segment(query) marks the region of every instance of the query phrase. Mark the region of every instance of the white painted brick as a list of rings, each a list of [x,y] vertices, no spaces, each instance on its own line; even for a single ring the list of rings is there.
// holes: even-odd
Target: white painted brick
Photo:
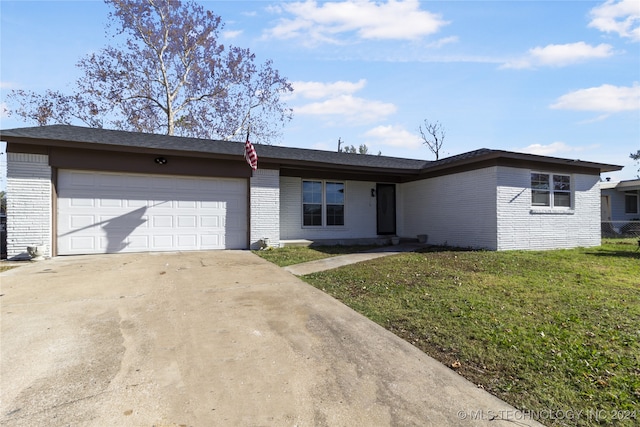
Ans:
[[[532,208],[531,204],[530,175],[531,171],[526,169],[501,167],[498,176],[498,250],[525,249],[540,250],[549,249],[598,246],[600,242],[601,229],[600,220],[600,205],[599,176],[595,175],[574,174],[570,176],[573,189],[573,207],[568,210],[556,209]],[[560,171],[540,171],[538,172],[563,173]]]
[[[7,153],[7,258],[12,259],[30,258],[26,251],[27,246],[43,244],[47,246],[46,256],[51,256],[52,238],[52,204],[51,169],[48,164],[48,156],[35,154]]]
[[[261,240],[268,237],[270,246],[278,247],[280,243],[280,186],[279,170],[261,169],[254,171],[250,183],[250,245],[251,249],[259,249]]]
[[[496,215],[496,193],[497,167],[492,167],[402,184],[402,215],[401,228],[399,233],[400,237],[415,238],[421,234],[428,234],[428,243],[437,244],[446,244],[454,246],[493,249],[497,248],[496,237],[497,226]]]
[[[332,239],[364,239],[377,237],[376,222],[376,199],[371,196],[371,189],[375,187],[375,183],[360,181],[339,181],[345,183],[345,225],[333,227],[302,227],[302,179],[294,177],[280,177],[281,194],[280,201],[280,235],[283,240],[306,239],[311,240]]]

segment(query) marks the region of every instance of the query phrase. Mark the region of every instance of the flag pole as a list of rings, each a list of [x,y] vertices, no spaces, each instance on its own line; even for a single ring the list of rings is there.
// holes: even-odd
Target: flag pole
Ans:
[[[247,162],[253,171],[257,170],[258,157],[255,149],[249,138],[250,134],[250,125],[248,125],[247,130],[247,134],[245,142],[244,152],[244,156]]]

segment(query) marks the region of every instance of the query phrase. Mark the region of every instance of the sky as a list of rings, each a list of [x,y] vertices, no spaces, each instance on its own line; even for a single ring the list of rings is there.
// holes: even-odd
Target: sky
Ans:
[[[628,155],[640,149],[640,0],[430,1],[405,0],[289,1],[207,1],[198,2],[222,18],[225,24],[221,34],[223,43],[252,49],[259,63],[271,59],[274,67],[293,84],[294,92],[284,100],[295,114],[277,145],[336,151],[339,139],[346,145],[366,145],[372,154],[430,160],[435,158],[420,138],[419,126],[438,121],[446,131],[440,158],[483,148],[487,148],[622,165],[623,171],[603,174],[615,181],[635,178],[639,167]],[[109,7],[101,1],[0,1],[0,106],[5,106],[6,94],[14,88],[43,92],[48,89],[70,92],[79,73],[76,64],[82,57],[109,45],[105,33]],[[34,125],[1,113],[0,128],[5,129]],[[6,155],[0,155],[1,166],[6,165]]]

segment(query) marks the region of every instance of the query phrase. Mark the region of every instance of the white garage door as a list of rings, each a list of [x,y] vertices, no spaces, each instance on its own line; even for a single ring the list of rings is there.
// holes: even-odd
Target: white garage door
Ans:
[[[157,175],[123,174],[83,171],[60,170],[58,176],[58,255],[131,252],[223,249],[242,249],[247,247],[247,183],[242,179],[202,178]]]

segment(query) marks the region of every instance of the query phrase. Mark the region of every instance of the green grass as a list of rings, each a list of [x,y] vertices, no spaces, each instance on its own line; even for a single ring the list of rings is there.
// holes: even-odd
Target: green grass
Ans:
[[[326,246],[298,247],[288,246],[281,248],[257,251],[254,251],[254,253],[275,264],[282,267],[316,260],[334,256],[358,252],[362,252],[378,246],[364,245],[338,245],[334,246]]]
[[[599,420],[586,416],[571,420],[539,420],[548,425],[600,426],[605,425],[627,426],[640,425],[640,252],[636,241],[606,241],[601,247],[551,251],[517,251],[501,252],[434,250],[430,252],[395,255],[306,276],[305,280],[335,297],[457,371],[470,380],[520,409],[535,411],[599,411]],[[615,414],[622,414],[622,420],[613,419]]]

